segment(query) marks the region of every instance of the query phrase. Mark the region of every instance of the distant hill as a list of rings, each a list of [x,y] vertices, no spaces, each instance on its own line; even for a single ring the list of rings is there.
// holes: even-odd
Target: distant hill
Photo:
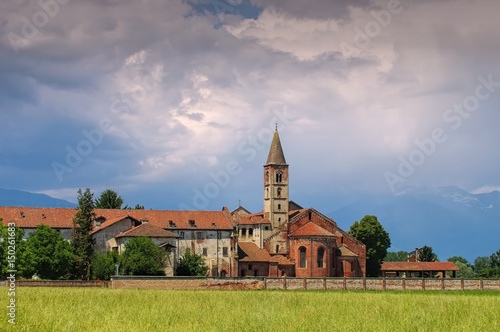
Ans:
[[[455,187],[434,188],[427,187],[423,188],[410,188],[402,195],[364,195],[356,201],[327,214],[348,230],[353,221],[358,220],[365,215],[375,215],[390,235],[392,244],[390,251],[411,251],[417,247],[425,245],[431,246],[438,255],[439,259],[443,261],[452,256],[458,255],[472,261],[478,256],[488,256],[500,248],[499,236],[500,232],[500,192],[496,191],[484,194],[472,194]]]
[[[47,207],[58,208],[56,207],[67,208],[76,207],[77,205],[68,201],[51,197],[47,195],[38,193],[32,193],[24,191],[3,189],[0,188],[0,206],[11,206],[34,207]]]

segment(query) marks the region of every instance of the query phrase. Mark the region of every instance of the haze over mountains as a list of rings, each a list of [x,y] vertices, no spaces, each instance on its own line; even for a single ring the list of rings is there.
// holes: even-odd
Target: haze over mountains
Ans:
[[[432,188],[428,187],[418,188],[414,187],[408,188],[402,195],[365,195],[350,203],[327,214],[344,227],[347,231],[354,220],[358,220],[365,215],[375,215],[389,233],[392,244],[390,251],[411,251],[417,247],[421,247],[425,245],[431,246],[438,255],[439,259],[443,261],[452,256],[462,256],[472,262],[477,256],[488,256],[500,248],[500,191],[480,194],[472,194],[451,185],[450,187]]]
[[[354,221],[359,220],[365,215],[375,215],[389,234],[392,244],[390,251],[410,251],[417,247],[427,245],[432,247],[442,262],[449,257],[457,255],[462,256],[472,262],[478,256],[488,256],[500,248],[500,191],[478,194],[472,194],[458,188],[450,186],[438,188],[424,187],[410,187],[401,195],[383,194],[361,194],[335,199],[339,203],[337,207],[327,215],[336,221],[340,227],[347,231]],[[53,207],[77,207],[74,203],[43,194],[14,190],[0,189],[0,206]]]

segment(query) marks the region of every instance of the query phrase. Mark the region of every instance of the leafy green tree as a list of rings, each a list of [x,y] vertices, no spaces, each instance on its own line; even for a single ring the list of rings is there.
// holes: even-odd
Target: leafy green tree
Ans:
[[[391,244],[388,232],[386,232],[375,216],[366,215],[360,222],[356,221],[350,228],[348,233],[366,245],[366,272],[368,276],[377,276],[380,274],[380,270],[383,260],[387,255],[387,248],[389,248]]]
[[[397,252],[387,252],[387,254],[384,260],[384,262],[404,262],[408,261],[408,252],[404,251],[399,251]]]
[[[447,259],[448,262],[454,262],[456,264],[458,262],[462,262],[463,264],[470,265],[468,261],[464,258],[460,256],[454,256]]]
[[[90,233],[93,228],[93,220],[95,219],[93,195],[88,187],[83,193],[81,189],[78,190],[78,204],[77,211],[73,219],[72,242],[74,250],[75,258],[74,274],[76,278],[89,281],[92,275],[91,270],[92,266],[93,248],[95,240]]]
[[[453,262],[460,270],[456,272],[456,276],[460,278],[470,278],[474,277],[474,272],[472,267],[466,259],[460,256],[455,256],[448,258],[447,262]]]
[[[118,193],[110,189],[107,189],[100,194],[100,197],[95,200],[95,208],[100,209],[121,209],[122,203],[123,205],[123,200],[118,194]]]
[[[418,256],[418,261],[425,262],[434,262],[438,261],[438,257],[437,256],[433,251],[432,247],[427,246],[423,246],[419,251]]]
[[[479,275],[479,272],[484,269],[491,267],[492,262],[491,261],[490,257],[484,256],[479,256],[481,257],[477,257],[474,261],[473,269],[476,275]]]
[[[115,266],[119,261],[119,256],[117,252],[112,251],[104,253],[99,252],[95,252],[93,258],[92,262],[93,272],[93,278],[103,280],[109,280],[115,272]]]
[[[2,218],[0,218],[0,266],[1,270],[0,277],[4,277],[7,273],[7,270],[16,270],[20,272],[23,270],[25,265],[23,259],[23,254],[25,250],[26,245],[26,241],[23,240],[24,236],[24,231],[20,228],[16,226],[14,227],[8,227],[8,225],[3,226],[2,222]],[[11,254],[13,250],[16,253],[13,255],[9,255],[9,250]],[[11,267],[9,261],[12,261],[12,265]],[[15,250],[11,247],[14,246]]]
[[[495,266],[495,267],[490,266],[480,270],[477,274],[477,277],[488,278],[500,278],[500,267]]]
[[[455,264],[460,270],[456,272],[456,277],[461,278],[473,278],[474,276],[474,272],[472,267],[471,266],[460,261],[456,261],[458,262],[454,262]]]
[[[500,278],[500,249],[494,253],[489,257],[477,257],[474,262],[474,270],[477,277],[490,278]]]
[[[491,265],[492,267],[496,267],[500,268],[500,250],[498,250],[490,256]]]
[[[38,225],[35,232],[30,233],[26,241],[26,248],[23,254],[23,258],[26,266],[22,271],[23,277],[30,278],[36,273],[40,278],[56,280],[69,278],[74,259],[72,248],[68,241],[63,238],[59,232],[45,225]]]
[[[162,269],[165,267],[166,261],[166,252],[161,249],[157,246],[147,237],[136,237],[128,242],[125,246],[125,251],[122,257],[122,264],[126,274],[135,275],[158,275],[162,273]]]
[[[204,258],[200,255],[187,251],[184,255],[180,260],[176,270],[176,276],[206,276],[209,269],[208,265],[206,266]]]

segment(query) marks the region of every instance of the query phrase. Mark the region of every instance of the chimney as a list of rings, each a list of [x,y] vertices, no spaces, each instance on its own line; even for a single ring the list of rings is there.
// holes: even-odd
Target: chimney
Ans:
[[[45,214],[42,214],[42,219],[46,219],[46,218]]]

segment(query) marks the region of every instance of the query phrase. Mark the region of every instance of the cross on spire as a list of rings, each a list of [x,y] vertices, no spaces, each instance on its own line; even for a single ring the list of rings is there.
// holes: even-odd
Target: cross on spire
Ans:
[[[278,123],[277,121],[275,124],[275,131],[277,131]]]

